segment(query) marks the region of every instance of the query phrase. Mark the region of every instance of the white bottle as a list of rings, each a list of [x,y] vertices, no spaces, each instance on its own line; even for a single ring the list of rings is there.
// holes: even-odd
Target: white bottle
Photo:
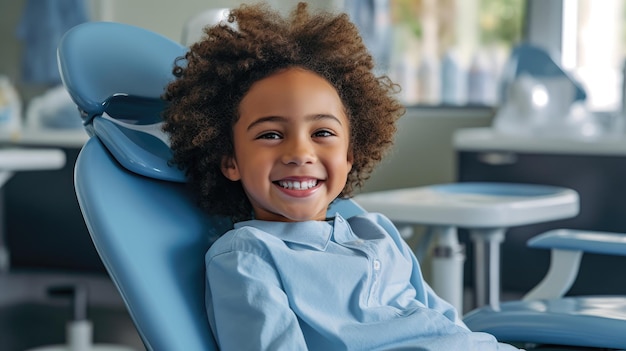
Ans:
[[[19,138],[21,130],[21,101],[17,92],[6,76],[0,76],[0,139],[5,140],[14,141]]]
[[[448,49],[445,53],[442,59],[441,68],[441,103],[447,105],[464,105],[467,101],[467,83],[466,72],[459,59],[458,54],[454,49]]]
[[[495,90],[495,78],[486,53],[482,51],[478,51],[474,56],[468,73],[468,103],[474,105],[491,105],[495,104],[495,98],[494,94]]]
[[[418,71],[419,101],[421,104],[432,105],[440,104],[440,70],[439,63],[434,54],[432,54],[425,52],[421,59]]]

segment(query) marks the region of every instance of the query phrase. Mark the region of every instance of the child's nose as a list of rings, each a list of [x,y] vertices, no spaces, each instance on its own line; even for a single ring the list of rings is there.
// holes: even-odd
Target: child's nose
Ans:
[[[305,138],[295,138],[290,142],[285,144],[285,147],[283,155],[283,163],[288,164],[302,165],[315,162],[316,156],[313,145],[310,140],[305,140]]]

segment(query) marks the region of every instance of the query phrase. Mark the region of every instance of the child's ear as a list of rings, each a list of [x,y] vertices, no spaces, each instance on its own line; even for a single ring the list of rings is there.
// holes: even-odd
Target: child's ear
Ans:
[[[221,164],[221,170],[224,176],[228,179],[232,181],[237,181],[241,179],[241,177],[235,160],[233,156],[223,156]]]
[[[348,151],[347,157],[347,161],[350,165],[352,167],[354,160],[354,155],[352,147],[350,147]]]

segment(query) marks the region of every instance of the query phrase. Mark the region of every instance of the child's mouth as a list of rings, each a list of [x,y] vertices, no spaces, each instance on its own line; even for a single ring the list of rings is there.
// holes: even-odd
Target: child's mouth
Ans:
[[[307,190],[316,187],[318,184],[318,180],[314,179],[309,180],[298,181],[292,180],[281,180],[274,182],[277,184],[281,187],[285,189],[294,190]]]

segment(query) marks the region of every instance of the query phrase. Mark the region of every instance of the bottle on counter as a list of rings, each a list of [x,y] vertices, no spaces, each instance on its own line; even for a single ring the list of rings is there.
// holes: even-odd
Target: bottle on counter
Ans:
[[[438,61],[434,54],[425,51],[421,58],[418,70],[418,83],[419,103],[429,105],[435,105],[440,103],[440,92],[441,78],[439,62]]]
[[[447,105],[464,105],[467,101],[467,76],[466,71],[459,59],[457,51],[451,48],[446,51],[443,56],[441,66],[441,103]]]
[[[21,100],[16,90],[8,78],[8,77],[0,75],[0,139],[5,140],[15,140],[18,138],[21,131]]]
[[[468,104],[477,105],[493,105],[497,102],[496,91],[496,79],[489,58],[486,53],[481,50],[474,54],[468,73],[467,82],[467,92],[468,90],[467,100]]]

